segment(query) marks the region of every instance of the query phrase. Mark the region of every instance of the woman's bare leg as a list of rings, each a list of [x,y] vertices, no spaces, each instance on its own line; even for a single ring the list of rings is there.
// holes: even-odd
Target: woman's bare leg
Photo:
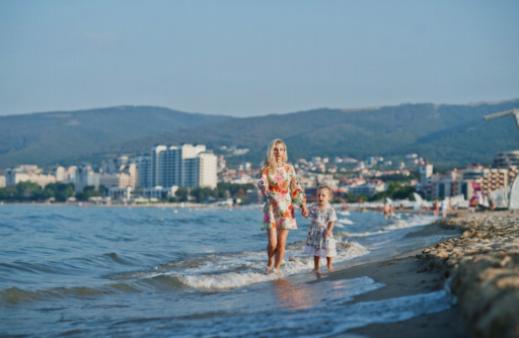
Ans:
[[[276,228],[269,228],[267,232],[268,239],[267,250],[268,259],[267,268],[267,272],[271,271],[274,265],[273,258],[276,252],[277,242],[277,232]]]
[[[278,271],[284,259],[285,253],[286,240],[288,235],[288,230],[284,229],[279,229],[277,239],[277,248],[276,252],[274,268]]]

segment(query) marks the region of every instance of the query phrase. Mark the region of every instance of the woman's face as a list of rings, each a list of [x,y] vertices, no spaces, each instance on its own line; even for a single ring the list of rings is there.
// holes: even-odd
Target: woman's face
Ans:
[[[274,146],[273,151],[274,157],[277,162],[284,160],[285,156],[285,148],[283,144],[281,143],[279,143]]]

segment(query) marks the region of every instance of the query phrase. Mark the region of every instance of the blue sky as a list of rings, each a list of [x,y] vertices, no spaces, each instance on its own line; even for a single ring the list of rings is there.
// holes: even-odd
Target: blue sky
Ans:
[[[243,116],[290,112],[320,107],[348,108],[397,104],[405,102],[463,103],[519,98],[519,1],[464,1],[450,0],[420,1],[310,1],[306,0],[166,1],[92,0],[86,1],[19,1],[1,0],[0,5],[0,115],[121,105],[158,105],[186,111]]]

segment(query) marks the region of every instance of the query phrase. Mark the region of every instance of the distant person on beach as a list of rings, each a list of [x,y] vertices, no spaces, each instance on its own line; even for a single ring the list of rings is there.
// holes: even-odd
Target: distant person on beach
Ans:
[[[384,202],[383,209],[383,214],[385,219],[390,219],[393,215],[394,217],[394,209],[390,199],[388,198],[386,198]]]
[[[448,198],[444,198],[441,203],[441,207],[442,219],[446,219],[448,214],[449,208],[449,202]]]
[[[305,252],[314,256],[314,272],[320,273],[320,259],[326,257],[328,271],[333,271],[333,259],[336,255],[336,243],[333,234],[333,230],[337,217],[334,209],[329,202],[332,196],[332,190],[327,186],[320,186],[317,191],[317,203],[310,208],[310,213],[311,223],[308,229],[308,233],[305,248]]]
[[[435,200],[433,206],[433,215],[436,217],[440,216],[439,215],[440,208],[440,204],[438,200]]]
[[[304,217],[308,216],[305,194],[297,176],[294,167],[286,161],[288,157],[286,144],[281,139],[275,139],[271,143],[268,149],[264,167],[260,170],[261,177],[258,183],[259,190],[265,198],[265,203],[263,211],[263,225],[267,232],[268,243],[267,247],[268,261],[266,271],[267,273],[280,271],[280,267],[284,259],[286,242],[289,230],[297,229],[294,206],[297,205],[301,208],[301,212]]]

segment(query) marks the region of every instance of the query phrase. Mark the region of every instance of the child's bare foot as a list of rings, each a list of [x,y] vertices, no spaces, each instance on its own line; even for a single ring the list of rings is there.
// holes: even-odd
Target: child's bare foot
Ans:
[[[273,266],[267,266],[265,269],[265,274],[269,274],[273,272]]]
[[[329,266],[327,267],[328,271],[329,272],[334,272],[334,270],[333,266]]]

